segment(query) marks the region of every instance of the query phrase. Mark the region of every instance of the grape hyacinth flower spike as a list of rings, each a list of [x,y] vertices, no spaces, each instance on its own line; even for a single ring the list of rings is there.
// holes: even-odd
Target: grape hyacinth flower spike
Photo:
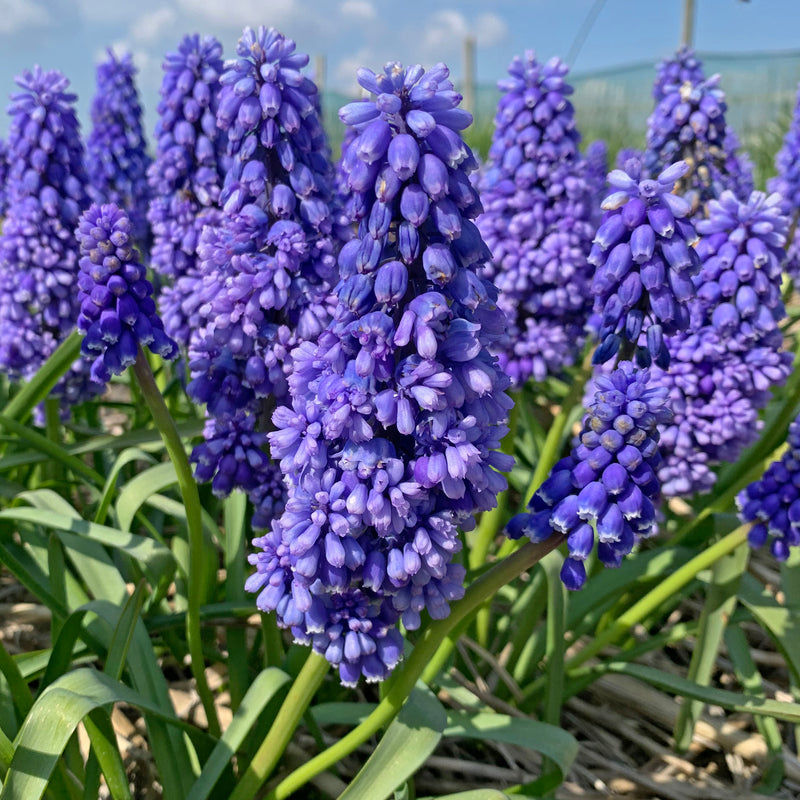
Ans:
[[[736,499],[740,520],[754,523],[748,535],[749,544],[756,549],[769,541],[772,555],[779,561],[784,561],[790,556],[790,547],[800,546],[800,469],[800,418],[796,418],[790,425],[787,442],[788,447],[780,459],[773,462],[767,469],[762,478],[752,483],[738,495]]]
[[[87,156],[86,161],[90,194],[96,203],[113,203],[126,210],[133,226],[134,240],[141,245],[148,239],[148,223],[146,218],[149,195],[147,172],[150,161],[142,126],[142,110],[135,82],[136,69],[129,53],[119,58],[109,49],[107,58],[97,66],[97,90],[92,103],[91,112],[93,127],[87,141]]]
[[[140,346],[146,346],[154,353],[166,359],[172,359],[178,356],[178,345],[165,334],[162,323],[156,312],[152,285],[146,278],[146,270],[138,260],[133,244],[133,226],[127,215],[114,204],[92,205],[83,215],[76,233],[80,246],[80,274],[78,282],[78,298],[81,310],[78,320],[78,330],[86,336],[82,343],[82,354],[92,361],[91,379],[103,385],[135,363]]]
[[[484,274],[499,287],[499,304],[508,319],[506,332],[493,348],[516,388],[532,378],[540,382],[572,365],[583,347],[584,330],[591,311],[591,266],[586,262],[598,220],[594,215],[607,171],[603,144],[592,148],[592,161],[583,158],[578,148],[580,138],[569,96],[573,90],[566,79],[568,68],[557,57],[540,64],[531,50],[523,58],[515,56],[508,69],[509,76],[497,83],[503,94],[498,104],[489,158],[479,182],[484,211],[476,222],[492,254]]]
[[[435,620],[448,616],[450,602],[463,596],[464,568],[453,558],[461,547],[457,528],[474,526],[474,512],[494,507],[512,461],[499,450],[511,401],[505,393],[509,381],[488,349],[505,327],[493,285],[477,276],[489,253],[472,221],[482,207],[468,177],[475,160],[459,133],[470,121],[442,63],[428,70],[389,63],[381,73],[359,70],[359,83],[375,97],[345,106],[339,116],[358,131],[342,161],[353,203],[360,216],[358,236],[343,247],[339,257],[340,280],[334,317],[315,343],[306,341],[293,351],[294,371],[290,378],[291,406],[279,406],[272,417],[277,430],[268,434],[273,459],[279,459],[289,487],[285,510],[266,535],[256,540],[248,589],[257,593],[259,609],[277,612],[278,622],[337,667],[343,683],[385,679],[403,655],[399,624],[417,630],[425,611]]]
[[[592,361],[601,365],[617,354],[624,341],[623,359],[635,352],[638,363],[648,367],[652,360],[665,369],[669,363],[669,354],[663,335],[685,329],[689,323],[688,304],[695,294],[692,276],[700,270],[700,261],[693,246],[698,236],[688,217],[690,204],[680,196],[671,193],[675,184],[689,169],[685,162],[676,162],[661,172],[655,180],[640,175],[640,163],[632,158],[627,165],[633,172],[617,169],[608,174],[608,183],[615,190],[604,199],[602,207],[606,212],[595,237],[588,261],[596,267],[592,288],[595,299],[595,312],[601,315],[600,342]],[[647,344],[639,344],[642,335]]]
[[[541,542],[556,532],[566,536],[569,554],[561,570],[562,581],[570,589],[580,589],[586,580],[584,563],[594,548],[596,531],[598,541],[597,550],[600,561],[609,568],[619,566],[623,557],[630,553],[638,537],[648,537],[654,530],[659,490],[657,471],[660,462],[658,426],[670,420],[666,388],[649,386],[649,369],[639,370],[631,362],[623,361],[612,373],[595,377],[593,402],[589,405],[577,443],[568,456],[559,461],[529,503],[529,512],[518,515],[509,522],[507,533],[512,539],[525,535],[534,542]]]

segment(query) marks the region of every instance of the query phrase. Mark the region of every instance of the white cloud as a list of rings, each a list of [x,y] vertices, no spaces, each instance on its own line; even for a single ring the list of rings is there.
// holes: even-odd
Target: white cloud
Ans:
[[[32,0],[0,0],[0,33],[10,34],[31,27],[36,27],[49,24],[51,20],[49,14],[39,3]]]
[[[505,21],[498,15],[490,12],[486,12],[478,16],[473,26],[473,31],[479,45],[488,47],[497,45],[505,41],[509,33],[508,27]]]
[[[158,39],[164,32],[172,34],[178,18],[177,12],[172,7],[164,6],[138,18],[131,27],[131,35],[134,40],[144,43],[151,43]]]
[[[340,13],[344,16],[351,16],[356,18],[357,20],[362,21],[373,19],[377,16],[375,8],[369,0],[344,0],[340,6]]]

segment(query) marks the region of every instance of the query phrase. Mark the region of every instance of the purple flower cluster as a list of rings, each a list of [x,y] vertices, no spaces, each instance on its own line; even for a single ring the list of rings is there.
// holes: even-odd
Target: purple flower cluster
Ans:
[[[84,356],[91,360],[91,379],[104,386],[113,375],[118,375],[134,363],[141,346],[146,346],[154,353],[166,359],[178,357],[178,345],[164,333],[162,322],[156,312],[152,285],[146,278],[146,270],[138,260],[134,245],[134,227],[128,216],[116,204],[93,205],[82,215],[76,234],[80,248],[80,274],[78,280],[78,300],[81,308],[77,320],[78,330],[85,335],[81,349]]]
[[[509,77],[497,84],[504,93],[498,106],[492,143],[480,186],[485,212],[478,220],[478,226],[493,256],[485,275],[495,282],[500,292],[499,304],[508,318],[508,329],[493,348],[514,385],[521,386],[531,377],[539,381],[573,363],[583,344],[583,329],[590,312],[591,267],[586,262],[596,222],[593,216],[598,188],[604,181],[605,167],[598,181],[597,157],[591,163],[583,159],[577,146],[581,138],[575,126],[574,110],[567,97],[574,91],[565,79],[568,67],[556,58],[541,65],[530,50],[523,59],[516,57],[509,67]]]
[[[675,53],[674,58],[661,60],[656,66],[656,78],[653,85],[652,94],[656,104],[660,103],[676,86],[681,86],[687,83],[694,84],[702,83],[705,79],[705,75],[702,64],[691,47],[684,45]]]
[[[147,173],[152,195],[147,215],[153,234],[151,265],[155,272],[175,282],[162,292],[161,301],[166,331],[183,345],[187,344],[190,312],[184,310],[185,303],[191,305],[197,282],[197,248],[203,226],[219,222],[219,201],[226,164],[224,135],[216,125],[217,100],[220,89],[219,79],[223,69],[222,45],[212,36],[201,37],[195,34],[183,38],[177,51],[166,54],[156,130],[156,156]]]
[[[800,545],[800,419],[796,419],[790,424],[787,442],[788,447],[779,460],[773,462],[767,469],[761,479],[752,483],[738,495],[736,500],[741,521],[754,523],[748,535],[749,544],[755,548],[762,547],[769,539],[771,553],[779,561],[785,561],[790,555],[790,547]]]
[[[596,267],[591,290],[595,300],[595,312],[601,315],[599,334],[600,343],[594,355],[594,363],[601,364],[615,356],[624,341],[628,350],[635,347],[637,360],[646,367],[653,360],[663,368],[669,365],[669,354],[663,335],[686,329],[689,323],[688,303],[695,295],[691,276],[700,269],[700,261],[693,247],[697,237],[689,218],[690,204],[680,196],[671,193],[676,181],[686,174],[688,167],[683,161],[670,165],[654,179],[643,178],[639,173],[640,163],[632,158],[627,164],[632,173],[617,169],[608,174],[608,182],[614,190],[602,203],[605,213],[587,261]]]
[[[682,183],[681,190],[692,202],[693,214],[710,199],[718,196],[724,189],[731,189],[739,196],[747,196],[753,188],[752,165],[739,152],[739,143],[733,131],[726,125],[725,114],[727,108],[724,92],[719,88],[720,76],[715,74],[706,80],[701,64],[690,50],[683,48],[674,61],[661,63],[653,92],[657,105],[648,120],[647,141],[644,162],[647,171],[653,174],[674,161],[684,160],[690,168]]]
[[[198,319],[189,344],[190,381],[187,391],[194,401],[208,405],[207,440],[194,455],[199,476],[212,476],[215,491],[226,492],[236,487],[251,493],[274,473],[261,447],[263,436],[255,432],[253,420],[263,414],[265,397],[273,406],[287,398],[291,351],[298,343],[315,338],[328,323],[334,302],[331,291],[336,279],[336,255],[339,245],[331,208],[334,171],[318,111],[318,89],[302,71],[309,57],[296,51],[294,42],[271,28],[246,29],[237,46],[237,58],[228,61],[222,74],[217,123],[226,134],[231,162],[221,195],[222,217],[217,225],[204,228],[199,247],[202,268],[193,293],[183,304],[184,315]],[[234,445],[239,454],[235,470],[228,450]]]
[[[15,81],[21,90],[12,95],[9,110],[11,121],[7,145],[8,173],[5,186],[7,207],[0,243],[0,368],[12,379],[29,378],[74,328],[79,306],[75,289],[78,270],[78,246],[73,232],[81,212],[87,203],[84,153],[74,108],[75,95],[68,91],[69,81],[59,71],[45,71],[38,67],[21,74]],[[80,361],[61,381],[53,392],[72,404],[93,393],[88,385],[88,376],[82,373]]]
[[[649,370],[637,370],[631,362],[623,361],[611,374],[594,377],[593,397],[576,444],[569,455],[556,464],[529,504],[530,511],[513,518],[506,531],[513,539],[525,535],[534,542],[545,541],[554,531],[566,536],[569,554],[562,567],[560,578],[569,589],[581,589],[586,579],[584,563],[594,549],[596,532],[598,557],[605,566],[618,567],[623,557],[630,553],[638,537],[648,537],[654,530],[659,490],[657,471],[660,462],[658,425],[668,422],[671,416],[665,388],[649,385]]]
[[[260,550],[250,558],[256,570],[247,583],[262,611],[277,611],[278,622],[337,666],[343,683],[384,679],[403,656],[399,621],[408,629],[418,629],[423,611],[435,618],[447,617],[450,602],[462,596],[464,568],[452,559],[461,547],[457,526],[472,526],[474,512],[494,507],[512,460],[498,451],[511,402],[504,392],[509,383],[489,349],[504,329],[494,286],[477,276],[489,254],[473,221],[482,207],[468,176],[476,162],[458,132],[471,123],[442,63],[428,70],[389,63],[381,73],[359,70],[359,83],[375,97],[345,106],[339,116],[359,132],[342,160],[351,194],[351,211],[360,218],[358,237],[345,244],[339,256],[340,281],[334,318],[316,341],[303,343],[292,353],[291,405],[277,408],[269,445],[289,483],[286,509],[267,534],[253,543]]]
[[[783,140],[782,146],[775,158],[776,176],[770,179],[767,184],[770,192],[778,192],[782,197],[782,212],[792,220],[793,235],[787,249],[786,271],[796,282],[800,276],[800,235],[797,229],[797,223],[800,218],[800,87],[799,85],[796,103],[790,126]]]
[[[791,354],[781,350],[782,337],[777,324],[785,314],[780,295],[781,271],[788,222],[780,213],[779,197],[754,191],[747,202],[740,202],[727,190],[718,201],[709,201],[710,217],[696,225],[703,236],[697,248],[704,265],[696,278],[697,298],[692,307],[692,330],[667,338],[671,358],[669,371],[654,370],[653,382],[668,389],[674,420],[662,430],[662,452],[665,458],[659,473],[664,495],[683,496],[709,491],[717,478],[712,468],[719,463],[735,461],[743,449],[755,440],[760,428],[759,411],[768,403],[771,388],[785,382],[791,368]]]
[[[110,49],[106,59],[97,66],[97,90],[91,106],[92,129],[86,144],[86,164],[89,182],[89,193],[94,201],[100,203],[114,203],[126,210],[133,226],[133,235],[136,242],[145,243],[148,237],[147,209],[149,197],[147,174],[150,159],[146,152],[146,143],[142,127],[142,111],[135,83],[136,70],[129,53],[118,59]]]

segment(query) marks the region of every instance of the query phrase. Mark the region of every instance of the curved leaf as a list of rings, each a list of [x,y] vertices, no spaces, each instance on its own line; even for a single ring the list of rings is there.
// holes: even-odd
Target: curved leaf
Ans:
[[[122,530],[129,531],[131,524],[136,513],[151,495],[155,494],[168,487],[177,484],[178,480],[174,465],[169,461],[153,466],[135,476],[132,480],[128,481],[121,491],[116,504],[116,509],[118,524]]]
[[[385,800],[423,764],[439,743],[447,720],[445,711],[438,699],[424,684],[418,684],[390,726],[370,757],[347,788],[340,796],[339,800]]]

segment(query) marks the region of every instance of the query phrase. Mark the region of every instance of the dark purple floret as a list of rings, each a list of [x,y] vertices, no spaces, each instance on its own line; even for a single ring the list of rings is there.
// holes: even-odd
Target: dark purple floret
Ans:
[[[594,378],[593,396],[578,439],[569,456],[559,461],[529,503],[529,512],[518,515],[508,525],[508,535],[515,538],[525,535],[535,543],[547,539],[554,531],[566,536],[569,554],[561,570],[562,581],[570,589],[580,589],[586,580],[584,563],[594,548],[596,538],[598,558],[608,567],[617,567],[639,539],[652,535],[655,523],[655,509],[659,496],[658,468],[660,463],[658,425],[666,424],[671,416],[666,388],[649,385],[649,370],[639,370],[631,362],[623,361],[612,373]]]
[[[599,334],[600,344],[594,354],[594,363],[601,364],[615,356],[624,341],[626,352],[635,350],[638,361],[647,366],[653,361],[665,369],[669,364],[669,352],[664,341],[664,335],[687,329],[689,322],[688,304],[695,292],[692,277],[700,269],[700,260],[695,251],[696,233],[688,217],[690,204],[680,196],[671,193],[676,181],[686,174],[688,167],[683,161],[672,164],[653,180],[640,175],[640,162],[632,159],[626,163],[631,173],[617,169],[608,174],[608,182],[614,191],[604,199],[602,206],[606,213],[597,231],[588,261],[596,267],[592,288],[595,299],[595,312],[601,315]]]
[[[566,81],[567,66],[555,58],[541,65],[529,50],[523,59],[516,57],[509,66],[509,77],[499,82],[502,95],[495,118],[495,128],[488,161],[480,182],[481,199],[485,212],[478,218],[478,227],[492,253],[485,275],[495,282],[500,292],[499,304],[507,316],[508,328],[494,347],[502,366],[517,387],[532,377],[539,382],[573,363],[583,344],[583,330],[591,308],[590,287],[592,269],[587,260],[596,223],[593,210],[599,203],[594,196],[605,179],[605,167],[599,177],[597,162],[605,159],[601,152],[590,162],[582,158],[578,148],[580,136],[575,126],[574,110],[568,98],[573,89]]]
[[[788,447],[779,460],[773,462],[767,469],[761,479],[752,483],[738,495],[736,499],[740,520],[755,523],[747,536],[751,546],[758,549],[769,541],[772,555],[779,561],[785,561],[789,556],[791,547],[800,545],[800,447],[800,420],[796,419],[790,424],[787,442]]]
[[[719,200],[709,201],[709,218],[698,223],[698,230],[704,235],[697,247],[704,266],[695,278],[697,297],[692,306],[692,329],[666,339],[671,358],[669,371],[653,370],[653,382],[668,389],[674,416],[672,423],[662,429],[663,463],[658,473],[665,496],[688,496],[709,491],[717,480],[713,468],[722,463],[737,461],[743,449],[756,439],[762,423],[758,414],[771,397],[771,389],[784,383],[791,369],[792,355],[782,350],[782,337],[778,324],[785,314],[780,291],[787,221],[781,214],[779,197],[754,191],[747,202],[738,201],[731,192],[723,192]]]
[[[444,65],[405,68],[390,62],[381,74],[361,69],[358,80],[375,98],[344,106],[339,116],[358,131],[343,158],[343,172],[359,221],[358,237],[344,245],[338,259],[340,279],[332,318],[316,340],[303,342],[292,352],[291,405],[278,406],[273,416],[274,430],[268,434],[272,458],[279,462],[289,487],[284,511],[266,535],[253,543],[260,550],[250,559],[256,568],[247,589],[258,592],[258,608],[277,611],[278,622],[337,666],[343,683],[385,679],[403,655],[398,625],[418,629],[423,612],[437,619],[448,615],[451,602],[463,596],[464,568],[453,559],[461,547],[458,529],[472,527],[474,512],[494,507],[512,460],[498,451],[511,401],[504,393],[509,381],[488,349],[503,332],[503,316],[496,304],[496,289],[477,274],[488,253],[472,221],[481,208],[468,177],[475,161],[458,132],[470,123]]]
[[[148,236],[147,210],[149,195],[147,172],[150,161],[142,126],[142,111],[135,82],[136,71],[129,53],[118,59],[109,49],[106,60],[97,66],[97,90],[92,103],[91,113],[93,128],[88,138],[86,163],[89,182],[89,191],[93,201],[100,203],[113,203],[126,210],[133,226],[134,240],[141,245],[147,242]]]
[[[83,355],[92,361],[91,379],[104,386],[113,375],[118,375],[135,362],[140,347],[146,346],[155,354],[167,359],[177,358],[178,346],[164,331],[153,300],[153,287],[146,278],[146,271],[134,247],[133,226],[127,215],[114,204],[92,205],[82,216],[76,234],[80,247],[80,274],[78,280],[78,300],[80,304],[77,329],[85,335],[81,348]]]

